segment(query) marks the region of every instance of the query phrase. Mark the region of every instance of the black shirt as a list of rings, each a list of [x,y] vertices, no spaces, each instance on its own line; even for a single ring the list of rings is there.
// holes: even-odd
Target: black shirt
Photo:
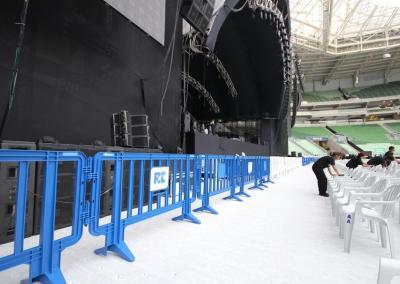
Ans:
[[[384,155],[384,157],[388,157],[386,156],[392,155],[391,151],[387,151]]]
[[[378,156],[371,158],[367,163],[368,165],[375,166],[380,165],[384,166],[385,160],[384,162],[384,158],[380,156]]]
[[[346,166],[349,168],[355,169],[356,168],[360,165],[364,164],[363,163],[361,159],[361,157],[354,157],[351,159],[346,164]]]
[[[330,156],[324,156],[326,157],[322,157],[315,162],[313,166],[315,168],[323,169],[329,167],[329,165],[335,166],[335,160]]]

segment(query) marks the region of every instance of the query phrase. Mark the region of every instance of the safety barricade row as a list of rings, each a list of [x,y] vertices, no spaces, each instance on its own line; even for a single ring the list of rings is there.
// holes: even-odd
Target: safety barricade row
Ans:
[[[316,157],[304,157],[303,156],[302,161],[303,166],[305,166],[315,162],[318,158]]]
[[[61,251],[79,242],[83,231],[83,226],[88,226],[90,234],[105,237],[105,245],[95,253],[106,255],[108,251],[113,251],[127,261],[134,261],[134,255],[124,241],[124,232],[126,227],[175,209],[181,209],[181,214],[172,220],[187,220],[200,225],[200,220],[191,212],[206,211],[217,215],[217,211],[210,205],[210,197],[227,192],[228,196],[224,198],[242,201],[239,196],[249,196],[244,190],[249,186],[254,189],[264,189],[270,180],[270,161],[268,157],[218,156],[198,155],[150,154],[116,153],[98,153],[93,157],[87,157],[79,152],[25,151],[16,151],[0,150],[0,163],[16,163],[18,168],[16,193],[14,245],[12,253],[0,258],[0,272],[25,263],[30,266],[28,283],[36,281],[44,283],[66,283],[60,269]],[[43,175],[44,179],[39,210],[41,215],[39,242],[37,246],[25,248],[24,244],[28,188],[29,166],[35,163],[43,163]],[[73,196],[73,211],[71,232],[69,236],[57,239],[55,235],[56,206],[57,200],[59,175],[58,170],[63,163],[72,163],[75,172],[71,192]],[[102,212],[106,211],[102,202],[102,191],[104,180],[104,169],[113,166],[112,200],[110,216],[103,217]],[[201,206],[192,211],[193,202],[197,199],[201,200]]]

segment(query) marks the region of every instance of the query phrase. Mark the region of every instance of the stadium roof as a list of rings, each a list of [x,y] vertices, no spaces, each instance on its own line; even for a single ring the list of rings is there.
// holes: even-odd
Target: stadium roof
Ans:
[[[290,0],[291,7],[292,25],[295,43],[315,49],[323,50],[333,55],[344,54],[361,51],[400,46],[400,0],[375,1],[369,0]],[[388,6],[381,6],[384,4]]]
[[[306,81],[315,80],[320,80],[327,82],[332,79],[350,77],[362,73],[377,71],[383,71],[387,76],[394,68],[400,68],[400,0],[291,0],[292,38],[295,49],[302,61],[302,69]]]

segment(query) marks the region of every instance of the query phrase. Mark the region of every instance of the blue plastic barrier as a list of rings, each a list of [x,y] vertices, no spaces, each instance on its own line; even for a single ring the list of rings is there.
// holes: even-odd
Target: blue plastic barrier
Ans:
[[[90,233],[96,236],[105,235],[105,247],[98,249],[95,253],[106,255],[108,251],[113,251],[128,261],[134,261],[134,257],[124,241],[124,231],[127,226],[178,208],[182,208],[182,214],[173,220],[182,220],[186,219],[197,224],[201,223],[191,212],[191,204],[196,198],[196,191],[199,187],[199,182],[196,157],[192,155],[139,154],[123,153],[97,153],[93,160],[95,176],[92,181],[91,202],[91,212]],[[104,225],[99,225],[101,181],[98,177],[102,177],[102,166],[105,161],[114,162],[114,178],[112,208],[112,213],[110,222]],[[128,166],[129,172],[127,179],[128,188],[126,210],[126,218],[121,218],[122,206],[122,189],[124,173],[124,166]],[[133,207],[135,196],[137,200],[137,209]],[[149,178],[149,184],[145,184],[145,177]],[[158,179],[154,184],[153,179]],[[156,203],[152,202],[156,197]],[[134,173],[138,172],[137,178]],[[159,172],[155,172],[158,168]]]
[[[202,201],[201,207],[194,210],[196,212],[203,211],[207,211],[213,214],[218,214],[216,210],[210,206],[210,197],[229,191],[231,194],[223,199],[232,199],[242,201],[236,195],[235,191],[237,183],[235,176],[238,172],[237,165],[238,158],[234,157],[220,156],[213,155],[205,156],[197,156],[201,164],[201,182],[199,183],[201,187],[198,196]]]
[[[113,251],[128,261],[134,261],[134,256],[124,241],[125,227],[178,208],[182,210],[181,215],[172,220],[188,220],[197,224],[201,222],[192,214],[191,205],[197,198],[202,200],[202,206],[194,211],[207,211],[218,214],[210,205],[210,197],[226,192],[230,194],[223,199],[232,199],[240,201],[239,195],[249,196],[245,191],[245,185],[254,183],[254,188],[259,188],[269,181],[270,169],[270,158],[262,157],[174,155],[164,154],[100,153],[87,159],[81,152],[18,151],[0,150],[0,162],[18,162],[18,178],[15,231],[14,253],[0,258],[0,271],[24,264],[31,266],[28,282],[37,281],[44,283],[65,283],[60,267],[61,255],[62,250],[75,244],[82,237],[83,225],[89,225],[89,230],[92,235],[105,237],[105,246],[95,251],[96,253],[106,255],[108,251]],[[35,247],[24,250],[24,231],[29,165],[38,162],[44,163],[44,181],[41,214],[40,243]],[[72,231],[71,235],[60,239],[54,240],[58,170],[59,163],[70,162],[75,164],[75,184],[71,190],[74,194]],[[111,216],[100,219],[103,168],[106,163],[110,163],[114,166]],[[90,200],[85,200],[86,192],[86,184],[89,180],[91,184]]]
[[[14,267],[23,264],[28,264],[30,269],[28,282],[38,281],[44,283],[66,283],[60,269],[61,252],[66,248],[71,246],[78,242],[81,237],[82,233],[84,210],[85,188],[84,170],[86,166],[86,158],[83,154],[76,152],[21,151],[8,151],[2,150],[0,153],[0,162],[14,162],[18,163],[18,179],[16,209],[14,246],[14,250],[13,254],[0,258],[0,271]],[[76,166],[74,192],[74,209],[71,235],[57,240],[54,239],[55,208],[57,191],[57,169],[60,162],[74,162]],[[24,249],[25,212],[27,196],[28,192],[27,187],[29,167],[31,163],[43,162],[45,166],[45,175],[42,198],[40,236],[39,246],[28,249]]]
[[[266,184],[268,179],[269,179],[269,170],[265,163],[264,162],[264,158],[262,157],[247,157],[244,159],[248,160],[248,164],[252,163],[254,179],[254,185],[249,189],[259,189],[264,190],[262,189],[267,188]],[[267,164],[270,161],[266,161]],[[265,177],[267,177],[267,180],[265,180]]]
[[[305,166],[315,162],[318,158],[319,157],[303,157],[302,160],[302,165]]]

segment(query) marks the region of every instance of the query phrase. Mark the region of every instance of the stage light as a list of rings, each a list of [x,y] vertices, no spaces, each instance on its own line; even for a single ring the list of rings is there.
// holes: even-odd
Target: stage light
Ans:
[[[385,59],[391,58],[391,54],[389,53],[384,53],[383,56],[384,60]]]

